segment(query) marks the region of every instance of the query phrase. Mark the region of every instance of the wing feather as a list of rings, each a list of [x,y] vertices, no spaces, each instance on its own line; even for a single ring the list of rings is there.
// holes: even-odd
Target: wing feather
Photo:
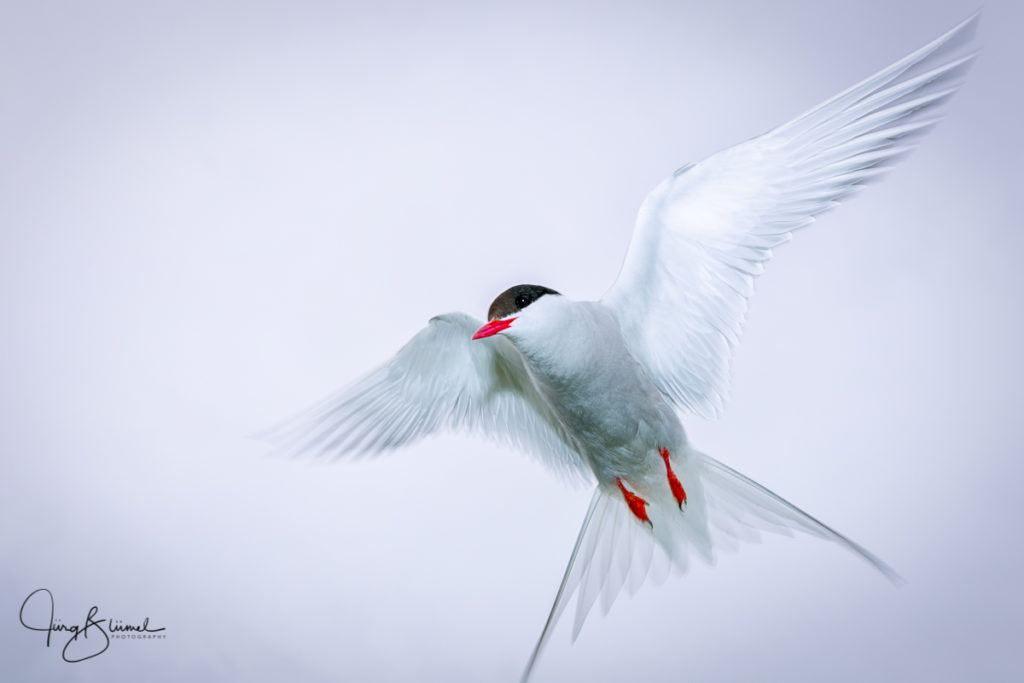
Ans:
[[[727,396],[732,348],[737,344],[756,277],[761,274],[774,249],[789,240],[795,232],[879,175],[913,148],[917,138],[939,121],[938,108],[958,90],[975,54],[953,54],[971,35],[980,15],[976,14],[925,46],[788,123],[760,136],[678,170],[650,193],[640,209],[632,241],[619,277],[602,300],[614,311],[632,352],[645,366],[660,389],[679,406],[704,417],[716,416]]]
[[[584,476],[589,471],[572,445],[569,437],[532,384],[521,358],[508,341],[501,336],[475,341],[470,338],[483,323],[461,312],[437,316],[390,360],[351,386],[331,396],[261,436],[276,444],[280,451],[335,457],[389,451],[443,430],[465,430],[517,446],[539,457],[558,471],[572,477]]]

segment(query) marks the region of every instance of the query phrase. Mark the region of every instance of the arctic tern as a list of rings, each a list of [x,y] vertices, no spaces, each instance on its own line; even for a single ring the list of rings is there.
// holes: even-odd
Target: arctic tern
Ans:
[[[652,190],[640,208],[631,244],[618,278],[600,301],[575,301],[548,287],[528,284],[513,286],[495,299],[484,322],[462,312],[438,315],[381,368],[267,434],[289,452],[335,456],[391,450],[441,430],[465,430],[507,442],[539,456],[552,467],[596,480],[596,488],[552,608],[522,678],[527,679],[551,631],[573,594],[577,599],[574,639],[598,598],[606,612],[623,588],[633,594],[648,576],[685,571],[691,554],[711,562],[714,551],[758,538],[758,530],[801,531],[840,543],[895,581],[897,574],[873,554],[763,487],[691,446],[680,421],[681,411],[712,418],[720,411],[727,391],[731,350],[738,340],[754,281],[776,248],[909,151],[918,137],[938,122],[938,109],[960,86],[975,53],[956,54],[971,35],[979,17],[974,15],[932,42],[782,126],[678,170]]]

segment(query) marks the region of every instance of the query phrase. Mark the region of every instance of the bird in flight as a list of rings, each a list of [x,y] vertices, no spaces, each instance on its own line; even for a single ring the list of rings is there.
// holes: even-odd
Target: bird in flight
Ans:
[[[576,301],[546,286],[520,283],[495,298],[484,322],[462,312],[436,316],[389,361],[360,380],[266,434],[288,452],[333,456],[388,451],[442,430],[467,431],[511,444],[536,455],[554,469],[596,481],[596,488],[549,615],[522,678],[528,678],[550,633],[572,596],[577,596],[573,638],[598,599],[605,613],[623,589],[632,594],[649,577],[685,570],[692,555],[711,562],[713,551],[758,538],[758,530],[802,531],[843,545],[893,580],[897,574],[876,556],[767,489],[697,449],[687,439],[679,414],[716,417],[727,393],[731,351],[737,343],[754,282],[777,247],[906,154],[939,117],[940,108],[960,86],[975,53],[961,51],[979,19],[976,14],[932,42],[782,126],[678,170],[653,189],[641,205],[629,249],[617,279],[600,301]]]

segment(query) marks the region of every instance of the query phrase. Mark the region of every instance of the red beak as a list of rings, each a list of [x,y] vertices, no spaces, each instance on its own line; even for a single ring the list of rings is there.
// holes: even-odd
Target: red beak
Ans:
[[[490,321],[477,330],[471,339],[475,340],[491,336],[510,327],[512,322],[517,319],[515,317],[504,319],[497,319]]]

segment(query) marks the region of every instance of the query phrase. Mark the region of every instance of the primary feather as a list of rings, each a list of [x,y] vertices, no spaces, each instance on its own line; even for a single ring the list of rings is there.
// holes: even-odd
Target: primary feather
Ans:
[[[284,452],[337,457],[359,454],[375,454],[396,448],[443,430],[467,430],[520,448],[534,455],[570,479],[587,478],[587,469],[564,429],[532,385],[522,359],[507,340],[500,338],[486,345],[471,341],[472,334],[483,323],[462,312],[436,316],[389,361],[362,379],[261,435]]]
[[[938,107],[956,91],[975,54],[951,55],[975,27],[979,15],[974,15],[931,43],[782,126],[675,172],[648,194],[639,211],[632,242],[618,278],[601,301],[614,310],[633,354],[648,368],[655,382],[678,406],[703,417],[717,416],[727,396],[732,348],[737,344],[756,276],[761,274],[775,247],[791,239],[793,232],[812,223],[817,215],[835,205],[912,148],[916,138],[938,121]]]

